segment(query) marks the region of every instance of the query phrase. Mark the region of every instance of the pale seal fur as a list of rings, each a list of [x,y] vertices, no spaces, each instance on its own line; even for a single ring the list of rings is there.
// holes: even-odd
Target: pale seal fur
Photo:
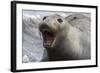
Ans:
[[[64,60],[77,60],[86,59],[90,59],[90,19],[84,15],[80,14],[76,14],[70,15],[69,16],[65,18],[57,14],[53,14],[55,15],[51,15],[43,18],[43,21],[40,23],[39,30],[42,32],[44,41],[44,46],[46,49],[48,54],[49,60],[53,61]],[[51,39],[52,41],[49,40]]]

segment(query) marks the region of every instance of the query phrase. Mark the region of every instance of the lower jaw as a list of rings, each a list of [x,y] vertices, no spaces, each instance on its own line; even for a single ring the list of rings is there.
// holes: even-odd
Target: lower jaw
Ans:
[[[43,46],[46,48],[53,48],[54,46],[54,45],[56,38],[53,38],[55,39],[51,41],[51,42],[47,44],[46,42],[43,42]]]
[[[43,44],[44,47],[47,48],[51,48],[51,45],[47,45]]]
[[[43,46],[46,48],[53,48],[53,46],[54,40],[48,43],[49,42],[43,42]]]

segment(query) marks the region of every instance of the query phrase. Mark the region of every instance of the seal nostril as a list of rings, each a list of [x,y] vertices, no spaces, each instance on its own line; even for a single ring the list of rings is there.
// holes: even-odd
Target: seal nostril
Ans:
[[[56,20],[61,23],[63,22],[63,20],[59,18],[59,19]]]
[[[39,30],[42,31],[45,29],[49,29],[49,26],[45,23],[44,23],[39,26]]]

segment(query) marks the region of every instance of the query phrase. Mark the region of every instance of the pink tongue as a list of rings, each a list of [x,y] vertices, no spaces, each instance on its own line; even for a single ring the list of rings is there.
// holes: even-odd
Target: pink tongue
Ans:
[[[47,37],[45,37],[47,42],[52,43],[53,39],[54,41],[54,36],[50,33],[48,32],[44,35]]]

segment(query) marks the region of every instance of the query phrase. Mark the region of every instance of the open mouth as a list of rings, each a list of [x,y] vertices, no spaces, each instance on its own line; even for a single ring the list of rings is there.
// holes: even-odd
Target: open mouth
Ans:
[[[43,43],[44,47],[48,48],[52,46],[53,40],[54,42],[55,37],[54,33],[46,30],[44,31],[42,31],[43,41]]]

